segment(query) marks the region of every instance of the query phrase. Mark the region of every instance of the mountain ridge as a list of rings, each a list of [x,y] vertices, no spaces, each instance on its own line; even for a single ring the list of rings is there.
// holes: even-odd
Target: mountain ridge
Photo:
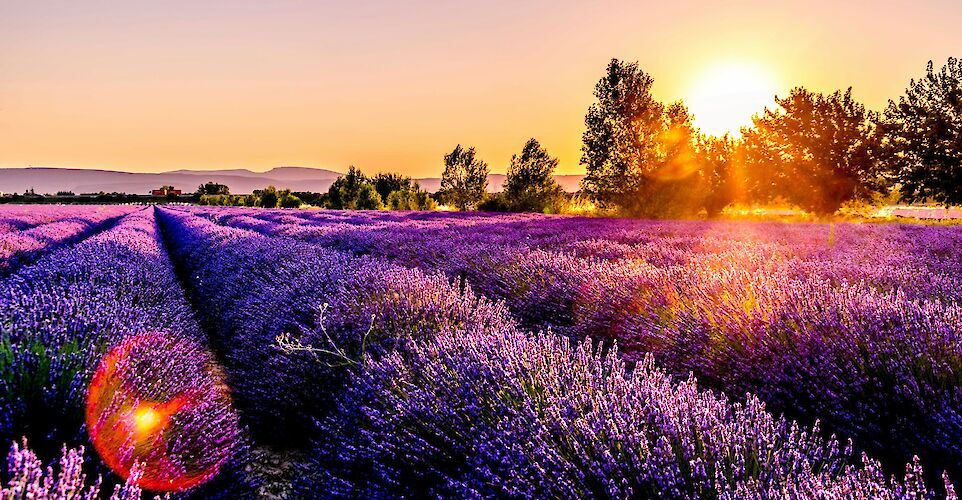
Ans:
[[[201,183],[214,182],[227,185],[234,194],[246,194],[269,185],[300,191],[325,192],[341,173],[333,170],[309,167],[289,166],[279,166],[264,172],[257,172],[246,169],[193,170],[183,169],[154,173],[128,172],[105,169],[88,169],[53,167],[25,167],[0,169],[0,193],[21,193],[31,188],[39,194],[69,191],[79,194],[97,192],[121,192],[131,194],[147,194],[163,185],[171,185],[186,193],[193,192]],[[583,175],[555,175],[554,177],[565,190],[575,192]],[[440,177],[427,177],[415,179],[426,190],[434,192],[440,188]],[[500,191],[505,179],[505,174],[489,174],[488,192]]]

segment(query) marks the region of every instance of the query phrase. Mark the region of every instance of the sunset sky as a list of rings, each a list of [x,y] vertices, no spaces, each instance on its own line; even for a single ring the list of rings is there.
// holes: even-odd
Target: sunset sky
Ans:
[[[929,58],[941,66],[949,56],[962,56],[962,4],[958,0],[814,2],[730,1],[623,2],[553,1],[241,1],[0,1],[0,167],[51,166],[147,171],[228,168],[263,170],[284,164],[345,170],[351,163],[370,173],[389,169],[417,177],[439,176],[441,157],[458,143],[475,146],[494,172],[502,172],[529,137],[537,137],[561,162],[558,173],[583,173],[578,163],[584,112],[592,100],[592,89],[611,57],[636,61],[655,78],[655,95],[662,100],[686,99],[700,125],[715,132],[747,123],[766,91],[784,93],[795,84],[827,92],[852,85],[855,96],[876,110],[901,93],[910,78],[921,76]],[[745,95],[726,95],[737,88]]]

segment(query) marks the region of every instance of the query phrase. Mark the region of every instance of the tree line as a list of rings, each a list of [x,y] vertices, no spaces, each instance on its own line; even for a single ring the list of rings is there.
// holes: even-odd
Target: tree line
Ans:
[[[930,60],[923,78],[911,81],[903,96],[891,101],[881,113],[869,110],[847,89],[824,94],[798,86],[753,117],[752,124],[741,129],[741,137],[703,135],[693,124],[693,117],[683,102],[661,103],[650,94],[654,79],[635,63],[613,59],[594,89],[595,101],[586,112],[581,161],[586,171],[580,192],[603,208],[638,217],[688,217],[703,213],[712,218],[733,203],[766,204],[781,200],[821,216],[832,214],[851,201],[873,202],[884,196],[908,202],[932,202],[947,205],[962,204],[962,63],[952,57],[938,71]],[[459,210],[562,212],[569,198],[552,177],[558,162],[533,138],[512,158],[502,193],[486,193],[488,168],[472,148],[457,147],[445,157],[439,201]]]
[[[612,59],[594,89],[595,100],[586,112],[581,161],[586,171],[579,194],[605,209],[629,216],[667,218],[688,217],[703,213],[712,218],[734,203],[767,204],[781,200],[821,216],[832,214],[849,201],[873,201],[889,195],[908,202],[932,202],[948,205],[962,204],[962,63],[952,57],[937,71],[930,60],[924,77],[911,81],[904,94],[880,112],[870,111],[853,97],[851,88],[825,94],[798,86],[753,117],[751,126],[741,128],[741,137],[703,135],[693,124],[693,117],[683,102],[661,103],[650,94],[654,79],[635,63]],[[552,177],[559,162],[533,137],[511,159],[502,192],[487,193],[489,168],[473,147],[458,145],[444,157],[440,191],[431,195],[408,176],[384,172],[368,177],[353,165],[324,193],[295,193],[270,187],[248,196],[233,196],[221,185],[203,184],[197,192],[201,203],[290,208],[305,203],[331,209],[435,210],[440,203],[458,210],[564,213],[571,198]]]
[[[952,57],[938,72],[930,61],[924,78],[912,80],[904,95],[890,102],[883,112],[872,112],[853,98],[851,88],[824,94],[796,86],[786,97],[776,97],[777,106],[754,115],[752,125],[741,129],[741,138],[707,136],[696,130],[684,102],[660,103],[651,96],[652,78],[635,63],[612,60],[593,91],[596,99],[586,114],[581,163],[587,168],[581,188],[602,206],[614,208],[628,215],[648,217],[690,216],[703,210],[709,217],[717,214],[732,202],[767,203],[779,198],[819,215],[832,214],[849,201],[870,201],[893,190],[899,199],[909,202],[933,202],[949,205],[962,203],[962,64]]]
[[[303,203],[300,197],[289,189],[278,189],[273,185],[246,195],[232,195],[227,185],[212,182],[208,182],[200,185],[194,195],[198,203],[202,205],[223,206],[237,206],[271,208],[299,208]]]
[[[293,192],[287,189],[281,190],[271,186],[248,195],[231,195],[227,185],[210,182],[200,185],[195,194],[198,203],[205,205],[225,205],[271,208],[296,208],[304,204],[335,210],[437,210],[439,202],[459,210],[560,212],[566,194],[551,176],[559,161],[551,157],[536,139],[530,139],[523,148],[520,155],[513,155],[502,193],[487,193],[489,166],[478,157],[474,147],[467,148],[457,145],[453,151],[443,157],[444,167],[440,190],[432,195],[410,177],[395,173],[379,173],[369,177],[355,166],[350,166],[347,173],[338,177],[325,193]]]
[[[357,167],[351,166],[346,174],[338,177],[331,185],[326,193],[298,192],[270,186],[247,195],[232,195],[227,185],[210,182],[200,185],[195,194],[198,203],[204,205],[241,206],[268,208],[298,208],[305,204],[328,209],[373,210],[436,210],[437,205],[431,194],[424,190],[410,177],[395,173],[379,173],[370,177],[361,172]]]

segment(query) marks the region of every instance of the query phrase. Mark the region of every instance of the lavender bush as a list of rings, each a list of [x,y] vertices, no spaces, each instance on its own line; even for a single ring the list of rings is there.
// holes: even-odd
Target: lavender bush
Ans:
[[[891,464],[905,463],[916,453],[933,469],[962,473],[962,340],[962,232],[961,228],[896,225],[658,222],[531,216],[495,217],[394,214],[382,221],[377,214],[203,209],[196,212],[220,223],[249,227],[264,234],[294,238],[359,254],[372,254],[406,266],[443,270],[451,279],[463,279],[483,295],[504,300],[516,318],[531,331],[547,328],[573,338],[618,339],[627,359],[638,359],[650,351],[665,368],[680,375],[692,370],[704,382],[739,398],[748,391],[757,394],[773,409],[810,422],[819,417],[826,428],[846,436]]]
[[[164,359],[174,364],[165,368],[160,365],[138,369],[147,383],[151,379],[174,385],[204,387],[205,380],[197,379],[182,368],[204,363],[209,366],[214,359],[202,349],[207,343],[180,288],[161,242],[152,210],[129,214],[109,230],[92,236],[72,247],[57,250],[0,281],[0,409],[0,440],[10,442],[26,434],[40,455],[50,457],[65,443],[72,445],[86,443],[88,430],[84,425],[84,404],[93,374],[106,353],[127,339],[148,333],[158,338],[154,350],[177,345],[181,348],[163,351]],[[194,435],[192,447],[195,456],[218,455],[226,437],[229,446],[239,439],[236,418],[230,405],[218,404],[210,407],[209,419],[199,419],[178,431],[184,436]],[[201,346],[197,349],[183,349],[186,344]],[[203,449],[205,443],[218,449]]]
[[[24,214],[9,215],[5,214],[0,215],[0,227],[13,226],[17,230],[7,231],[0,231],[0,276],[7,274],[18,267],[34,260],[39,256],[62,245],[80,240],[108,226],[123,216],[135,210],[135,207],[123,206],[112,206],[85,210],[81,212],[76,209],[55,211],[40,210],[47,217]]]
[[[271,239],[249,231],[220,227],[207,220],[171,210],[159,211],[172,251],[189,276],[192,293],[205,313],[204,318],[224,354],[229,379],[243,414],[260,441],[284,447],[301,447],[314,428],[313,421],[331,411],[344,384],[347,366],[360,361],[365,355],[388,351],[407,339],[430,337],[438,332],[474,324],[511,325],[506,309],[453,287],[444,277],[389,265],[376,260],[362,259],[288,239]],[[319,351],[279,347],[278,337],[329,351],[319,357]]]
[[[819,437],[818,429],[805,429],[765,412],[764,404],[750,395],[743,405],[698,389],[693,378],[677,382],[646,358],[629,371],[614,350],[603,354],[588,341],[574,345],[556,337],[472,328],[414,343],[411,348],[370,362],[357,372],[342,402],[341,413],[323,423],[324,431],[341,439],[318,450],[318,461],[309,468],[300,487],[306,497],[325,491],[346,496],[585,498],[667,497],[672,498],[934,498],[937,493],[925,487],[918,462],[909,465],[904,481],[885,477],[878,462],[863,456],[861,465],[852,464],[850,447]]]
[[[22,447],[15,442],[12,446],[7,459],[7,468],[8,480],[5,486],[0,487],[0,498],[5,500],[28,499],[63,500],[81,499],[90,500],[101,498],[102,481],[100,477],[88,484],[84,468],[84,447],[67,450],[64,446],[59,461],[59,470],[52,466],[45,468],[34,452],[27,447],[27,443],[24,439]],[[131,474],[123,485],[116,486],[109,500],[140,500],[142,491],[137,482],[142,472],[138,467]]]

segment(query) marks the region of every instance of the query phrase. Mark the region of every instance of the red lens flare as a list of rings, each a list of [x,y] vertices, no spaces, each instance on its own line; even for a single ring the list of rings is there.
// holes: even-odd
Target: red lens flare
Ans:
[[[194,341],[153,333],[130,336],[106,354],[94,375],[88,391],[86,406],[86,420],[92,442],[105,463],[126,480],[135,464],[143,463],[143,477],[136,483],[143,488],[158,491],[180,491],[203,483],[213,477],[230,457],[239,435],[237,417],[232,408],[228,391],[210,353]]]

